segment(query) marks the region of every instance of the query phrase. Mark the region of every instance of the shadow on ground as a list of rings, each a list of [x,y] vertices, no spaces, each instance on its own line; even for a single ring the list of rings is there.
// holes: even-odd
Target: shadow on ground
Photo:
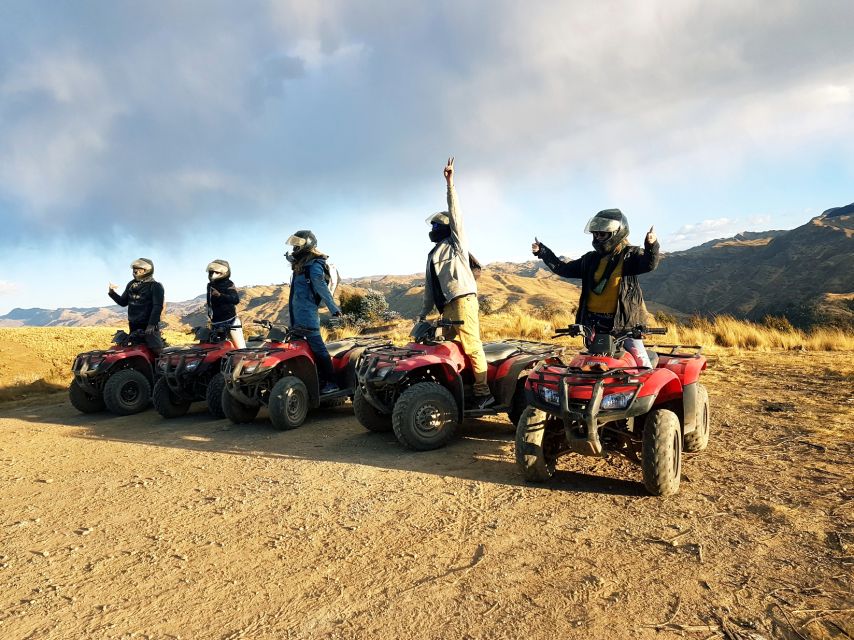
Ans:
[[[392,433],[376,433],[365,430],[355,419],[350,405],[313,411],[301,427],[286,432],[274,429],[263,411],[253,423],[238,425],[209,416],[200,403],[186,416],[168,421],[151,410],[132,416],[120,417],[105,413],[80,415],[58,394],[38,402],[32,401],[18,404],[7,416],[31,422],[82,428],[73,437],[101,439],[232,455],[269,457],[286,461],[291,459],[362,465],[547,490],[633,496],[647,495],[638,479],[640,469],[619,458],[606,460],[570,456],[562,460],[553,479],[544,485],[527,484],[522,481],[513,456],[514,428],[504,415],[465,422],[450,445],[436,451],[416,452],[403,449]]]

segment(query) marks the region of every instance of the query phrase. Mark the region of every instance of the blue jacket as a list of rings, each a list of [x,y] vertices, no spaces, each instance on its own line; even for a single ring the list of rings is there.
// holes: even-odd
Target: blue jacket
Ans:
[[[303,273],[292,275],[289,297],[289,313],[291,326],[314,330],[319,330],[319,306],[315,299],[314,292],[318,295],[332,314],[341,313],[331,294],[325,281],[324,258],[317,258],[308,262],[305,267],[308,271],[314,291],[309,285]]]

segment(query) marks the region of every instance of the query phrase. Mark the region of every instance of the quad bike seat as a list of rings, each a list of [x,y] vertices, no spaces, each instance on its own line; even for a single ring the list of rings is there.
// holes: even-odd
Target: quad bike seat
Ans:
[[[483,343],[483,346],[487,363],[494,363],[505,359],[519,351],[518,347],[515,345],[498,342]]]
[[[346,339],[341,341],[327,342],[326,345],[327,349],[331,357],[335,357],[355,346],[356,342],[355,340]]]

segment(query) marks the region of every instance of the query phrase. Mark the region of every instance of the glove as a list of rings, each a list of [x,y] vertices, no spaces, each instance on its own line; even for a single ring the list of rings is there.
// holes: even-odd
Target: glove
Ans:
[[[146,327],[145,332],[146,335],[153,335],[157,333],[157,326],[155,325],[151,325],[151,324]]]

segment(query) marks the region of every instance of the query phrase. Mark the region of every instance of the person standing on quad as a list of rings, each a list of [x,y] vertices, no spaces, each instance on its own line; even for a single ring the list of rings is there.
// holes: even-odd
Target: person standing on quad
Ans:
[[[319,315],[319,307],[322,301],[334,317],[340,316],[342,312],[335,302],[327,284],[327,256],[318,250],[316,236],[309,230],[299,230],[288,238],[287,244],[294,249],[284,255],[292,267],[293,273],[290,285],[289,304],[290,326],[308,331],[306,339],[315,357],[320,381],[320,394],[332,393],[340,389],[334,380],[334,373],[331,358],[320,334]]]
[[[433,214],[425,220],[432,226],[428,236],[435,244],[428,254],[426,267],[423,306],[417,320],[423,322],[435,306],[446,320],[463,321],[462,325],[445,329],[445,337],[449,339],[458,338],[464,351],[471,360],[474,376],[474,406],[468,408],[485,409],[495,402],[487,383],[487,363],[480,336],[477,285],[472,270],[468,244],[457,200],[453,177],[454,173],[454,159],[450,157],[443,171],[447,186],[448,210]]]
[[[561,277],[581,279],[581,294],[575,322],[605,332],[627,329],[646,322],[643,295],[636,276],[655,270],[659,261],[659,246],[653,226],[646,235],[644,248],[628,245],[629,224],[626,216],[618,209],[606,209],[598,213],[588,221],[584,232],[592,234],[594,251],[586,253],[578,259],[567,262],[561,260],[547,247],[535,238],[532,248],[533,254],[543,260],[549,269]],[[647,368],[651,363],[641,340],[627,339],[623,345]]]
[[[131,263],[133,278],[126,286],[122,295],[116,293],[117,285],[109,283],[108,295],[119,305],[123,307],[128,307],[128,319],[130,332],[143,331],[146,337],[146,343],[155,351],[163,347],[163,343],[159,333],[159,325],[164,305],[164,289],[162,284],[154,280],[154,266],[152,260],[145,258],[139,258]]]
[[[237,317],[236,306],[239,302],[239,295],[234,284],[230,279],[231,273],[229,264],[226,260],[216,259],[208,264],[207,269],[208,276],[207,293],[207,313],[212,325],[228,324],[230,338],[235,347],[239,349],[246,348],[241,322]]]

